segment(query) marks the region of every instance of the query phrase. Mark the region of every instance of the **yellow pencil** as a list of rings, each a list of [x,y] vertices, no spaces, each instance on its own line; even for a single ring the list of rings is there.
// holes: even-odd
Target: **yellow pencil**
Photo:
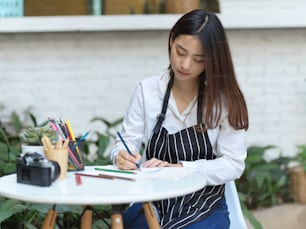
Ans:
[[[73,132],[71,124],[69,120],[66,121],[66,122],[68,130],[70,134],[71,138],[71,140],[75,141],[75,137]]]

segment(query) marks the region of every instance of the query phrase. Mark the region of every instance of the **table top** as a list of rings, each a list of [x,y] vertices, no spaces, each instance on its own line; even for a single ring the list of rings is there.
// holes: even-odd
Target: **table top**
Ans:
[[[118,179],[102,179],[98,178],[81,176],[82,181],[82,185],[77,185],[74,172],[68,172],[66,179],[54,181],[50,187],[43,187],[25,184],[17,183],[16,174],[7,175],[0,178],[0,195],[5,197],[29,202],[54,204],[83,205],[125,204],[127,203],[152,201],[184,195],[198,190],[206,185],[206,179],[204,175],[184,168],[159,168],[154,170],[144,169],[136,174],[123,174],[98,171],[94,168],[114,168],[111,166],[86,166],[84,171],[80,173],[93,174],[105,174],[131,178],[135,179],[134,181]]]

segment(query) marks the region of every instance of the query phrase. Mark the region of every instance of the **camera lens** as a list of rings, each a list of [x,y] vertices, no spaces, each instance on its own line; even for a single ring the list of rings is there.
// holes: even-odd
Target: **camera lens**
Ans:
[[[59,164],[55,161],[49,161],[51,162],[53,166],[52,167],[51,178],[52,182],[56,180],[59,176],[61,171]]]

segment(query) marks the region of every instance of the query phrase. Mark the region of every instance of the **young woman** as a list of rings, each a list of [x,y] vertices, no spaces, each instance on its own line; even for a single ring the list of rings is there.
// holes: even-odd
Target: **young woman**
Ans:
[[[248,113],[246,103],[235,76],[233,64],[228,43],[224,29],[220,21],[215,14],[200,10],[194,10],[182,16],[176,23],[170,32],[168,46],[170,65],[168,69],[155,76],[143,80],[138,86],[133,96],[123,123],[122,134],[134,155],[130,156],[118,138],[112,153],[112,162],[121,169],[136,169],[136,165],[141,159],[143,167],[169,166],[182,167],[189,167],[208,176],[208,186],[194,193],[184,196],[160,201],[155,203],[159,213],[161,228],[203,228],[207,229],[218,228],[222,229],[229,228],[229,218],[224,195],[224,184],[228,181],[236,179],[240,177],[245,167],[246,149],[244,142],[245,132],[248,128]],[[136,209],[140,207],[136,204],[124,215],[124,221],[133,221],[133,214],[137,215]],[[125,228],[145,228],[139,225],[129,225],[125,222]],[[139,152],[143,142],[145,146],[145,154],[141,157]]]

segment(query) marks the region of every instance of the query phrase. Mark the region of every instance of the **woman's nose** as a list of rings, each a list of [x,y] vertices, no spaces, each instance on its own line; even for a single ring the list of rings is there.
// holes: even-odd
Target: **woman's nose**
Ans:
[[[187,57],[183,58],[183,59],[181,63],[181,66],[183,70],[189,70],[191,66],[191,58]]]

